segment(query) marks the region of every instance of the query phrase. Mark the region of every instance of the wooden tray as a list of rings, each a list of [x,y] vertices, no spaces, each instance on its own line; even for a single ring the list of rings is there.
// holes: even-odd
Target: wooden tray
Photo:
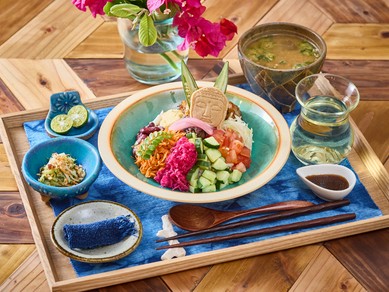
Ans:
[[[372,198],[384,214],[380,217],[348,223],[280,237],[209,252],[193,255],[167,261],[163,261],[84,277],[77,277],[68,258],[59,253],[50,240],[50,229],[54,220],[54,215],[51,207],[41,200],[41,196],[27,185],[22,177],[21,170],[21,161],[29,146],[23,127],[23,122],[45,119],[48,109],[9,114],[0,117],[0,132],[8,158],[22,198],[31,227],[33,236],[50,288],[54,291],[72,291],[87,290],[161,275],[184,270],[228,261],[276,251],[319,242],[365,232],[389,227],[389,177],[384,167],[358,129],[354,125],[356,137],[354,148],[348,159]],[[97,109],[116,105],[128,95],[97,99],[84,103],[92,109]]]

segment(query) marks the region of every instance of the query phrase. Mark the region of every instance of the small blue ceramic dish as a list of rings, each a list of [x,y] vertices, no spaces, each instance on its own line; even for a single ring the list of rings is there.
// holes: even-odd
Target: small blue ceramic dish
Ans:
[[[65,134],[59,134],[53,131],[50,126],[51,120],[56,116],[60,114],[66,114],[73,106],[78,105],[83,105],[79,93],[76,91],[65,91],[67,92],[62,92],[51,95],[50,100],[50,109],[46,118],[45,123],[45,129],[50,137],[73,137],[82,139],[87,140],[94,134],[97,129],[98,125],[98,118],[95,112],[91,110],[84,105],[87,109],[89,114],[88,120],[86,124],[79,128],[73,128]]]
[[[67,137],[58,137],[60,138],[46,140],[32,147],[25,155],[22,162],[22,173],[27,183],[35,190],[45,196],[52,198],[64,199],[71,197],[77,197],[81,198],[85,197],[90,187],[97,178],[101,169],[101,159],[98,150],[88,142],[77,138]],[[86,172],[85,178],[77,185],[69,187],[57,187],[44,184],[38,181],[38,175],[40,168],[46,164],[53,153],[65,153],[76,159],[76,163],[82,165]]]

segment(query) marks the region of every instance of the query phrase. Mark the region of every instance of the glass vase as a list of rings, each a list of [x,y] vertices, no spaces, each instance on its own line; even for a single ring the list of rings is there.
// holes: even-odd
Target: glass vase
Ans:
[[[170,18],[163,21],[155,22],[155,26],[157,31],[157,41],[152,46],[144,46],[140,43],[138,35],[138,27],[133,28],[132,23],[129,19],[119,18],[117,20],[119,34],[124,45],[124,57],[125,65],[130,75],[136,80],[145,84],[159,84],[173,81],[181,76],[181,60],[187,61],[189,50],[181,51],[177,49],[177,46],[182,43],[183,39],[177,34],[177,27],[172,26],[173,19]]]

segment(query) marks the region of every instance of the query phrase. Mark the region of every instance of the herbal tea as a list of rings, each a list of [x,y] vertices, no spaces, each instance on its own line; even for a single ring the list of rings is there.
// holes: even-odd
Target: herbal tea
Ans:
[[[295,35],[283,35],[279,34],[260,38],[248,45],[244,52],[249,59],[258,64],[263,66],[275,69],[297,69],[308,65],[314,62],[319,58],[320,54],[319,50],[310,42]]]

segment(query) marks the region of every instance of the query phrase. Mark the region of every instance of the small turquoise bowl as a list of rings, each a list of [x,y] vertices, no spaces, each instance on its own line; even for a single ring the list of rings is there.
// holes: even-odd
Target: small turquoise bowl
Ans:
[[[97,178],[101,169],[101,159],[99,153],[95,147],[82,139],[68,137],[66,138],[57,138],[44,141],[32,147],[25,155],[22,162],[22,173],[27,183],[35,190],[45,196],[52,198],[63,199],[73,197],[80,197],[87,194],[90,187]],[[82,165],[86,172],[86,175],[82,182],[76,185],[68,187],[57,187],[44,184],[38,181],[38,174],[41,167],[47,164],[48,161],[53,153],[65,153],[76,159],[76,163]]]

